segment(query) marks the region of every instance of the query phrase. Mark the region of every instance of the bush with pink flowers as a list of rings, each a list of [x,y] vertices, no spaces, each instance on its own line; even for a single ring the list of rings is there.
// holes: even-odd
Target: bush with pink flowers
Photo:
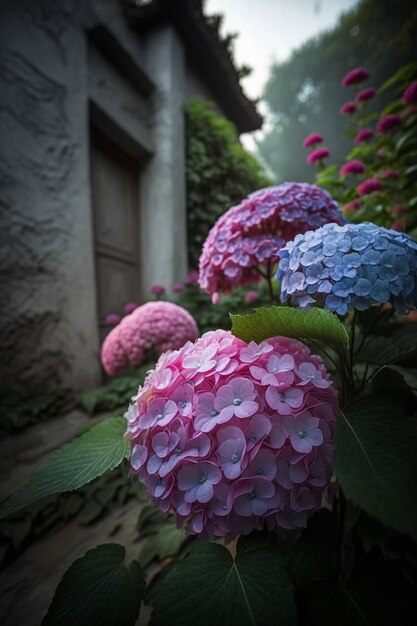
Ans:
[[[111,330],[104,340],[101,350],[101,361],[106,372],[111,376],[115,376],[129,366],[137,367],[142,364],[152,350],[157,354],[167,350],[179,348],[189,340],[194,340],[198,335],[197,325],[193,317],[183,308],[171,302],[157,301],[159,302],[149,302],[137,308],[130,314],[125,316],[117,326]]]
[[[151,500],[165,512],[174,511],[179,525],[185,524],[189,533],[233,537],[266,526],[270,529],[284,530],[301,528],[320,505],[331,477],[332,440],[337,407],[337,396],[321,359],[297,341],[280,337],[261,342],[247,344],[227,332],[220,330],[204,334],[196,343],[188,343],[182,349],[161,355],[154,371],[150,372],[127,414],[128,436],[132,442],[131,468],[148,490]]]
[[[357,222],[367,220],[388,227],[401,228],[417,237],[417,95],[416,81],[417,63],[412,63],[401,68],[379,88],[363,86],[370,76],[364,68],[357,68],[345,75],[342,84],[353,100],[344,104],[340,112],[349,118],[347,135],[353,138],[353,144],[344,164],[318,168],[316,183],[325,188],[345,207],[344,214],[351,220]],[[385,99],[391,89],[391,100],[380,110],[375,111],[379,97]],[[399,205],[406,207],[401,219],[397,220],[395,208]],[[373,110],[369,110],[368,103],[372,100]]]

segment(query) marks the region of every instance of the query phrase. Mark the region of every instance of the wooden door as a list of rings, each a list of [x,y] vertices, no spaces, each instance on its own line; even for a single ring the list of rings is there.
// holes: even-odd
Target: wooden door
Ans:
[[[91,172],[94,225],[94,236],[97,302],[99,318],[100,336],[103,337],[107,330],[104,325],[105,316],[110,313],[120,313],[127,302],[139,302],[141,291],[141,281],[139,261],[139,166],[138,162],[122,152],[119,148],[96,133],[91,134]]]

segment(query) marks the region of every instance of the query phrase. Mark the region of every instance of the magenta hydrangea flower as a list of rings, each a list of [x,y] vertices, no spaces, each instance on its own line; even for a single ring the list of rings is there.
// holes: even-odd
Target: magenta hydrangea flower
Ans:
[[[139,305],[135,303],[127,303],[123,308],[124,313],[127,314],[131,314]]]
[[[104,321],[105,325],[110,326],[115,326],[120,323],[121,319],[122,319],[120,315],[113,313],[111,313],[106,316]]]
[[[353,85],[359,84],[369,78],[369,74],[366,69],[362,67],[358,67],[353,69],[346,74],[342,80],[342,85],[346,87]]]
[[[365,166],[361,161],[357,160],[353,160],[346,163],[341,167],[340,172],[341,175],[359,174],[363,174],[365,171]]]
[[[402,98],[404,103],[408,105],[416,101],[417,101],[417,81],[415,81],[408,86],[404,92]]]
[[[394,179],[398,178],[400,175],[400,171],[394,168],[390,168],[388,169],[387,169],[377,173],[377,176],[382,179],[388,180],[390,179]]]
[[[199,263],[200,269],[199,280],[201,289],[212,295],[213,302],[219,301],[219,292],[230,293],[236,287],[259,283],[263,279],[261,274],[271,269],[271,264],[276,265],[276,252],[297,234],[309,229],[315,229],[327,222],[342,223],[343,219],[338,209],[337,204],[325,190],[307,183],[285,183],[278,186],[261,189],[251,194],[239,204],[229,209],[214,225],[205,241]]]
[[[379,134],[385,134],[391,130],[399,127],[403,124],[403,120],[399,115],[395,114],[390,114],[383,117],[378,121],[377,126],[377,130]]]
[[[259,300],[260,296],[258,292],[254,290],[250,290],[246,292],[245,295],[244,299],[246,303],[252,303],[258,300]]]
[[[153,284],[150,288],[150,292],[155,295],[164,295],[166,290],[164,286],[160,284]]]
[[[340,109],[340,113],[343,115],[350,115],[356,112],[356,106],[354,102],[347,102],[342,105]]]
[[[103,343],[101,351],[101,361],[105,371],[113,377],[129,365],[138,366],[146,359],[146,352],[152,349],[159,353],[172,349],[181,348],[188,340],[195,340],[198,335],[198,329],[195,321],[191,314],[183,308],[175,304],[167,302],[150,302],[138,307],[130,314],[123,318],[119,324],[108,334]],[[158,385],[168,384],[169,381],[159,380]]]
[[[371,129],[365,128],[360,130],[357,134],[354,139],[354,143],[356,144],[360,144],[365,142],[371,139],[374,135],[373,131]]]
[[[364,181],[357,187],[357,191],[360,196],[365,196],[382,190],[382,184],[379,180],[374,178],[371,178]]]
[[[308,155],[307,159],[307,163],[310,164],[314,164],[330,156],[330,152],[327,148],[323,147],[314,150]]]
[[[131,470],[147,488],[151,500],[165,512],[174,511],[178,526],[186,526],[187,533],[220,536],[227,540],[263,527],[285,531],[304,527],[308,518],[319,506],[330,482],[335,418],[337,413],[337,396],[321,358],[312,354],[306,346],[292,339],[276,337],[259,344],[252,342],[248,345],[228,332],[218,330],[207,333],[194,343],[188,343],[179,350],[165,353],[160,358],[154,371],[150,372],[126,414],[128,436],[132,441]]]
[[[180,293],[184,291],[185,289],[185,287],[183,283],[175,283],[172,287],[171,291],[173,292],[171,293]]]
[[[355,100],[357,102],[363,102],[371,100],[376,94],[376,90],[371,87],[369,87],[364,89],[357,93]]]
[[[321,134],[317,133],[312,133],[304,139],[303,143],[303,147],[310,147],[316,144],[320,144],[324,141],[324,137]]]

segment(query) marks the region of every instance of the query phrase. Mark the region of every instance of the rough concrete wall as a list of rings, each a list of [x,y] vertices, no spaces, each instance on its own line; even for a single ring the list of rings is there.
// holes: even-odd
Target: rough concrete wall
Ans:
[[[2,187],[0,241],[1,301],[0,342],[0,387],[16,387],[31,395],[58,387],[79,388],[94,385],[99,371],[95,351],[98,346],[95,303],[92,287],[94,283],[87,150],[88,144],[86,38],[77,21],[80,17],[74,9],[74,3],[66,0],[2,0],[0,22],[2,88],[0,106],[1,145],[0,172]],[[87,10],[82,19],[91,19]]]

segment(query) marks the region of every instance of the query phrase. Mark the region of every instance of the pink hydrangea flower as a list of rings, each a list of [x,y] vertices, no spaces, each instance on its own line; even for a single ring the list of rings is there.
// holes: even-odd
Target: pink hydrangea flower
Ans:
[[[320,134],[316,133],[312,133],[304,139],[303,143],[303,147],[310,147],[316,144],[322,143],[324,141],[324,137]]]
[[[408,105],[416,101],[417,101],[417,81],[415,81],[408,86],[404,92],[402,98],[404,103]]]
[[[353,69],[346,74],[342,80],[342,85],[346,87],[358,84],[364,81],[369,78],[369,74],[366,69],[362,68],[363,67],[359,67]]]
[[[250,290],[246,292],[245,295],[244,299],[246,303],[252,303],[258,300],[259,300],[260,297],[258,292],[254,290]]]
[[[395,179],[399,177],[400,176],[400,172],[396,169],[392,168],[388,168],[390,169],[387,169],[377,173],[377,177],[383,179],[389,180],[390,179]]]
[[[166,289],[165,288],[163,285],[159,284],[153,284],[150,288],[150,292],[155,295],[161,295],[165,294]]]
[[[364,180],[357,188],[357,191],[360,196],[365,196],[382,190],[382,183],[378,179],[373,178]]]
[[[190,340],[194,340],[198,335],[198,329],[194,318],[183,308],[175,304],[167,302],[150,302],[138,307],[130,314],[123,318],[119,324],[108,334],[103,343],[101,351],[101,361],[106,372],[113,377],[129,365],[138,366],[144,361],[148,350],[153,349],[158,353],[173,349],[178,349]],[[171,381],[158,377],[153,383],[160,388],[165,388]]]
[[[376,94],[376,90],[371,87],[369,87],[364,89],[357,93],[355,100],[357,102],[363,102],[368,101],[373,98]]]
[[[127,303],[123,308],[124,313],[127,314],[131,314],[139,305],[135,303]]]
[[[263,280],[261,273],[271,270],[271,266],[276,264],[276,253],[287,241],[291,240],[299,233],[315,229],[327,222],[335,222],[341,224],[343,220],[336,203],[326,191],[316,186],[305,183],[284,183],[284,184],[259,190],[251,194],[239,204],[229,209],[213,226],[204,244],[199,264],[199,277],[200,287],[212,296],[213,302],[218,302],[219,292],[231,293],[236,287],[259,283]]]
[[[394,221],[393,221],[390,227],[391,229],[399,231],[405,231],[406,225],[405,220],[403,219],[398,219]]]
[[[192,286],[198,284],[199,275],[198,270],[191,270],[184,281],[184,285],[187,286]]]
[[[180,293],[184,291],[185,289],[185,287],[183,283],[175,283],[172,287],[171,291],[173,292],[171,293]]]
[[[356,112],[356,106],[354,102],[347,102],[342,105],[340,109],[340,113],[343,115],[350,115]]]
[[[396,114],[390,114],[383,117],[378,121],[377,126],[377,130],[379,134],[385,134],[391,130],[397,128],[402,125],[403,122],[401,117]]]
[[[194,343],[188,343],[178,350],[161,355],[154,371],[149,374],[126,414],[127,435],[132,441],[131,470],[147,488],[151,500],[165,512],[174,511],[178,526],[186,525],[187,533],[222,536],[227,540],[263,527],[284,531],[300,529],[320,505],[330,480],[335,418],[337,413],[337,396],[321,359],[296,340],[274,337],[258,345],[253,341],[248,345],[225,330],[208,332]],[[225,373],[221,365],[225,360],[233,365]],[[163,386],[154,383],[165,381]]]
[[[105,322],[104,320],[105,325],[111,326],[115,326],[120,323],[121,319],[122,319],[120,315],[112,313],[109,313],[105,318]]]
[[[360,174],[364,173],[365,171],[365,167],[363,163],[361,161],[357,160],[353,160],[346,163],[341,167],[340,172],[341,175]]]
[[[323,147],[314,150],[308,155],[307,159],[307,163],[310,164],[314,164],[317,162],[329,157],[330,156],[330,152],[327,148]]]
[[[357,134],[354,139],[354,143],[357,144],[363,143],[371,139],[374,135],[373,131],[371,129],[365,128],[360,130]]]

